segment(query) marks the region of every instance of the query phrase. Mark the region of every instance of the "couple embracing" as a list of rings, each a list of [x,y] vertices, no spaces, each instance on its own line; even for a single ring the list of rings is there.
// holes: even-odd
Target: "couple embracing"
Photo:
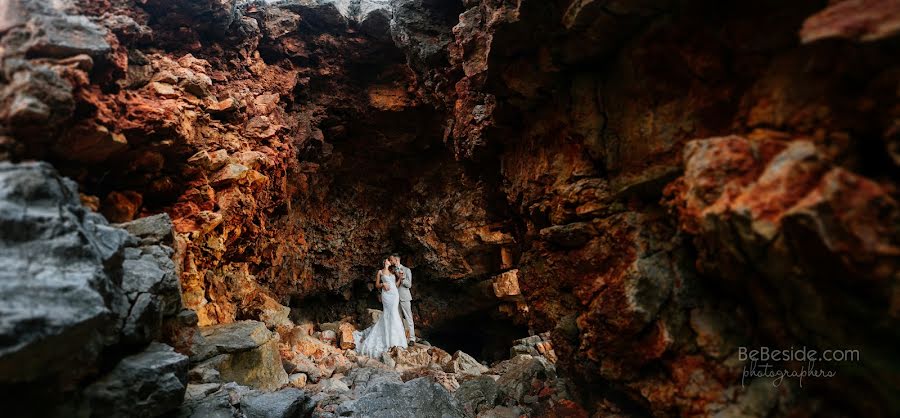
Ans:
[[[388,349],[395,346],[406,348],[415,342],[414,324],[412,318],[410,289],[412,285],[412,275],[409,268],[401,264],[399,255],[393,254],[383,261],[383,266],[376,274],[376,288],[381,290],[381,298],[383,313],[378,321],[370,327],[360,332],[353,332],[357,353],[371,357],[378,358]],[[409,334],[408,340],[401,319],[401,311],[403,319],[407,323]]]

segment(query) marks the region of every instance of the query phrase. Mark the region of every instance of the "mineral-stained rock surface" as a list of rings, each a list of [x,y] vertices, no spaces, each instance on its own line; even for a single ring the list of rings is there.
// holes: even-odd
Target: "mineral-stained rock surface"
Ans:
[[[378,415],[388,394],[416,393],[441,405],[402,404],[407,413],[498,416],[900,416],[897,352],[900,308],[900,123],[897,1],[887,0],[760,2],[558,0],[319,0],[65,1],[9,0],[0,5],[0,160],[46,160],[49,164],[0,165],[0,237],[4,302],[0,306],[0,391],[27,399],[48,385],[64,416],[83,398],[72,386],[96,381],[124,357],[138,355],[155,339],[192,358],[184,415],[297,413]],[[399,251],[414,274],[413,305],[419,337],[436,343],[392,352],[383,359],[356,358],[349,334],[374,322],[373,268],[391,251]],[[838,373],[830,378],[786,379],[783,385],[745,376],[741,347],[859,349],[861,360],[815,365]],[[253,373],[264,363],[265,379]]]

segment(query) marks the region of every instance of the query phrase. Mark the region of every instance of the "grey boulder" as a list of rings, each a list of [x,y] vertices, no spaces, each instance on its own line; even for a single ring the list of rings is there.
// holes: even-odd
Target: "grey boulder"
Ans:
[[[458,5],[451,2],[436,2],[429,0],[391,0],[392,16],[390,27],[392,37],[396,45],[406,52],[410,64],[417,68],[426,68],[430,65],[439,65],[448,59],[447,46],[453,40],[452,27],[458,23],[460,10]]]
[[[536,382],[558,382],[555,366],[542,356],[519,355],[508,361],[505,372],[497,380],[500,396],[509,399],[514,400],[520,404],[530,404],[536,402],[538,393],[535,393],[535,388],[543,385],[535,385]]]
[[[304,391],[294,388],[287,388],[273,392],[263,392],[255,391],[248,394],[243,397],[241,403],[241,409],[248,418],[290,418],[307,416],[310,411],[311,413],[312,406],[309,402],[310,398]]]
[[[395,371],[377,368],[365,367],[352,368],[346,378],[352,388],[353,396],[358,397],[364,395],[365,393],[378,391],[383,385],[397,384],[401,384],[402,382],[400,373]]]
[[[159,343],[152,343],[141,353],[123,358],[112,371],[86,389],[85,394],[93,416],[111,416],[156,417],[178,409],[183,401],[187,382],[188,357],[174,351],[170,346]]]
[[[0,262],[4,267],[0,274],[0,334],[0,382],[28,381],[61,373],[76,378],[87,373],[87,367],[95,361],[103,347],[117,340],[116,320],[111,307],[125,304],[121,290],[115,286],[112,266],[128,237],[126,231],[108,226],[101,216],[88,212],[81,206],[75,184],[69,180],[59,177],[52,167],[44,163],[12,164],[0,161]]]
[[[195,354],[191,360],[199,363],[191,373],[196,380],[207,383],[211,380],[232,381],[259,389],[274,390],[289,384],[288,376],[283,366],[278,347],[279,341],[278,334],[269,331],[264,323],[255,321],[240,321],[234,323],[209,326],[200,329],[203,338],[199,339],[192,350]]]
[[[186,393],[184,402],[178,412],[176,417],[183,418],[245,418],[240,409],[240,403],[243,395],[250,393],[251,389],[232,382],[224,385],[218,384],[189,384]]]
[[[463,382],[454,393],[454,396],[468,415],[475,416],[482,412],[492,409],[497,404],[499,396],[499,388],[496,381],[496,376],[482,375]]]
[[[189,384],[184,402],[176,416],[180,418],[288,418],[309,416],[313,406],[307,393],[295,388],[288,388],[272,392],[258,391],[232,382],[225,384]]]
[[[220,354],[227,354],[251,350],[263,344],[271,338],[272,334],[261,321],[239,321],[229,324],[224,324],[202,327],[201,332],[204,338],[195,349],[196,355],[191,361],[201,361]]]
[[[74,182],[60,176],[48,163],[0,163],[0,265],[0,338],[0,385],[8,395],[20,401],[9,405],[4,413],[11,416],[82,416],[93,412],[94,416],[121,416],[120,405],[148,405],[139,412],[151,415],[170,410],[181,402],[187,370],[187,359],[163,344],[146,345],[161,333],[161,323],[181,309],[180,293],[170,247],[133,236],[123,229],[109,224],[102,215],[91,212],[82,205]],[[123,261],[146,260],[142,268],[132,269]],[[107,375],[100,374],[106,364],[115,366]],[[145,348],[144,352],[122,359],[125,355]]]
[[[377,391],[369,391],[357,399],[344,402],[336,410],[337,416],[353,416],[379,418],[398,417],[405,416],[427,418],[453,418],[466,416],[459,404],[444,387],[426,376],[400,384],[395,383],[380,385]]]
[[[444,371],[461,375],[480,375],[487,372],[488,368],[480,363],[475,359],[461,350],[458,350],[453,354],[452,359],[446,366]]]
[[[141,240],[141,245],[163,244],[171,247],[174,242],[173,226],[169,215],[165,213],[149,216],[138,219],[128,222],[115,225],[122,228]]]
[[[97,58],[102,57],[111,51],[111,47],[106,40],[107,30],[86,17],[69,15],[49,16],[35,16],[29,23],[28,27],[31,32],[31,37],[26,46],[27,54],[31,57],[48,57],[61,58],[84,54]]]
[[[171,259],[172,249],[163,245],[147,245],[139,248],[129,247],[124,251],[122,287],[131,305],[129,311],[120,313],[126,318],[123,328],[123,341],[130,343],[142,343],[159,338],[164,318],[176,316],[182,309],[180,286],[175,271],[175,266]]]

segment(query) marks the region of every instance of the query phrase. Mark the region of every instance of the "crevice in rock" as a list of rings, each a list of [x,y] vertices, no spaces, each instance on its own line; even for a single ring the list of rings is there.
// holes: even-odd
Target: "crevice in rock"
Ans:
[[[464,351],[479,360],[490,364],[508,358],[512,347],[512,341],[530,336],[528,327],[523,324],[517,324],[511,319],[498,312],[494,306],[486,309],[452,317],[442,322],[429,326],[423,333],[424,337],[433,345],[441,347],[451,353],[460,350]]]

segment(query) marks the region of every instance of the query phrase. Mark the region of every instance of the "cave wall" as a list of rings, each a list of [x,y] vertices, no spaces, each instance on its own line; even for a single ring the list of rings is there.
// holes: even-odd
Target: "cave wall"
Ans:
[[[538,331],[553,330],[554,346],[571,373],[582,378],[588,405],[601,413],[666,415],[756,415],[865,413],[893,415],[896,365],[885,349],[896,346],[896,333],[888,330],[895,321],[897,272],[896,129],[897,43],[887,38],[890,13],[873,16],[871,7],[894,8],[884,3],[826,5],[819,2],[724,4],[713,2],[521,2],[470,2],[453,31],[450,69],[432,77],[458,79],[451,87],[433,92],[453,113],[446,142],[458,159],[479,162],[500,159],[501,189],[519,226],[514,237],[522,254],[517,264],[531,328]],[[774,390],[758,379],[748,391],[741,388],[742,363],[735,360],[738,347],[759,345],[858,348],[868,353],[865,366],[837,365],[841,378],[811,383],[812,389],[783,386]]]
[[[316,311],[333,319],[362,313],[374,300],[365,285],[382,257],[395,250],[408,255],[407,263],[416,267],[423,294],[439,294],[427,289],[429,278],[463,281],[450,289],[449,301],[424,299],[418,308],[427,331],[430,313],[449,303],[473,281],[481,283],[510,267],[510,237],[503,219],[503,206],[494,211],[497,175],[482,176],[449,156],[441,142],[444,115],[417,90],[417,77],[391,35],[389,16],[380,8],[357,20],[347,20],[332,3],[298,2],[161,2],[71,2],[52,5],[17,0],[9,5],[9,29],[4,31],[5,67],[3,157],[14,160],[35,158],[47,160],[80,183],[83,201],[115,222],[164,211],[171,215],[176,229],[185,305],[197,311],[201,325],[262,317],[273,324],[288,318],[286,305],[322,294],[340,297]],[[499,301],[488,293],[474,307],[496,307]],[[428,19],[411,20],[410,27],[430,31]],[[449,30],[454,13],[439,15],[442,27]],[[65,38],[64,30],[79,36],[62,46],[54,45]],[[424,44],[420,50],[439,55],[447,53]],[[52,32],[56,21],[71,25]]]
[[[362,314],[374,301],[368,283],[381,256],[401,251],[416,275],[416,314],[424,332],[451,335],[470,318],[483,318],[482,336],[507,326],[534,334],[549,331],[563,371],[577,381],[585,410],[600,414],[785,416],[802,412],[891,416],[898,413],[895,351],[898,277],[898,74],[895,1],[725,4],[708,1],[590,1],[407,0],[367,6],[346,19],[346,4],[308,1],[77,1],[52,3],[13,0],[0,13],[3,64],[0,79],[0,158],[43,159],[79,183],[84,202],[116,222],[165,211],[173,218],[184,305],[196,311],[201,325],[259,318],[272,325],[306,314],[323,320]],[[865,362],[840,369],[840,379],[770,390],[762,379],[742,390],[738,346],[803,346],[863,349]]]

